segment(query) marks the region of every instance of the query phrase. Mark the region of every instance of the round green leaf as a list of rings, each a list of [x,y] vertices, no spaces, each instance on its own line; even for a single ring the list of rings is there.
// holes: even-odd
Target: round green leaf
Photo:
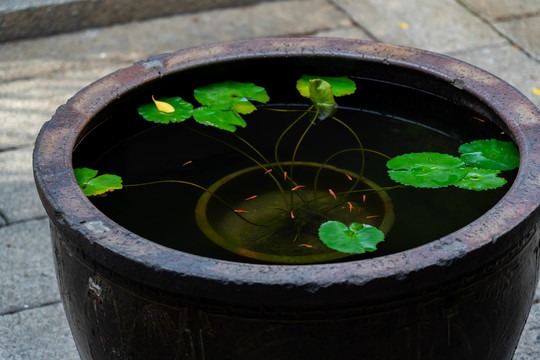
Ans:
[[[74,173],[77,181],[84,194],[87,196],[93,196],[102,194],[117,189],[122,189],[122,179],[120,176],[109,174],[104,174],[96,177],[99,171],[88,168],[75,168]]]
[[[360,224],[354,223],[349,227],[338,221],[329,221],[322,224],[319,229],[319,236],[322,242],[330,248],[339,251],[347,253],[360,254],[367,252],[371,252],[376,250],[376,245],[384,240],[384,233],[375,227],[365,224]]]
[[[264,88],[257,86],[252,83],[245,83],[230,81],[226,81],[221,83],[216,83],[201,87],[194,90],[195,99],[204,106],[210,107],[221,110],[226,110],[234,108],[239,114],[248,114],[255,110],[255,106],[248,100],[254,100],[263,103],[269,102],[269,96]]]
[[[167,103],[174,107],[174,112],[168,113],[160,111],[157,107],[154,102],[149,103],[142,105],[137,108],[139,114],[146,120],[152,122],[157,122],[165,124],[182,122],[192,116],[193,112],[193,105],[179,97],[172,97],[166,98],[155,99]]]
[[[309,85],[310,99],[315,106],[318,112],[318,117],[321,121],[333,115],[337,109],[337,105],[335,101],[332,93],[332,89],[331,85],[327,82],[323,80],[319,79],[314,79],[309,81]]]
[[[422,153],[414,153],[398,156],[388,161],[386,166],[390,169],[388,172],[391,179],[402,184],[422,188],[437,188],[451,185],[462,179],[467,173],[466,165],[458,158],[445,154],[428,152]]]
[[[465,177],[456,183],[454,185],[460,188],[469,190],[482,191],[480,190],[494,189],[503,186],[508,182],[505,179],[497,176],[501,171],[497,170],[478,168],[470,168],[469,171]]]
[[[323,80],[327,82],[331,85],[333,95],[338,97],[353,94],[356,90],[356,85],[354,81],[346,77],[323,77],[308,75],[303,75],[297,82],[297,88],[301,95],[308,98],[310,97],[309,82],[314,79],[319,79]]]
[[[202,106],[196,109],[193,114],[195,120],[200,123],[207,125],[215,126],[215,127],[232,132],[236,132],[236,126],[245,127],[246,123],[243,118],[239,115],[233,110],[221,110],[209,107]]]
[[[494,139],[488,140],[477,140],[460,146],[458,151],[461,153],[461,160],[472,166],[489,169],[498,170],[511,170],[519,167],[519,152],[516,146],[511,142],[507,142]]]
[[[82,187],[85,184],[91,179],[98,175],[98,170],[91,169],[86,167],[84,168],[75,168],[74,171],[75,177],[78,183],[78,185]]]

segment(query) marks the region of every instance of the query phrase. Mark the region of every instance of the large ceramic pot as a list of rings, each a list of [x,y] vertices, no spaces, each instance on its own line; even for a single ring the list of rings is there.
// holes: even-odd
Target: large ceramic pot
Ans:
[[[65,104],[43,128],[37,140],[34,157],[35,178],[40,195],[49,216],[57,276],[65,310],[81,359],[275,359],[511,359],[531,307],[538,276],[539,259],[540,141],[540,114],[530,101],[505,82],[477,68],[445,56],[410,48],[359,41],[334,39],[263,39],[212,45],[158,56],[118,71],[83,89]],[[124,107],[152,94],[155,88],[177,87],[205,76],[230,77],[241,80],[255,76],[274,77],[277,72],[345,75],[397,84],[404,89],[414,88],[475,112],[507,132],[519,147],[521,166],[513,184],[499,202],[483,215],[457,231],[416,248],[374,258],[318,265],[275,265],[225,261],[171,249],[134,234],[105,216],[81,193],[73,173],[73,152],[87,136],[120,120]],[[114,132],[103,131],[103,147],[115,144]],[[388,103],[383,93],[371,100]]]

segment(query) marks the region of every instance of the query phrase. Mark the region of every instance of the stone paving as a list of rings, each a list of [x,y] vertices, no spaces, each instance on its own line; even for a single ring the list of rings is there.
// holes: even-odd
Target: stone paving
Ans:
[[[56,109],[78,90],[95,80],[119,68],[156,54],[214,42],[257,37],[288,36],[332,36],[363,39],[406,45],[444,53],[476,65],[503,78],[540,106],[540,96],[533,90],[540,87],[540,2],[536,0],[295,0],[291,1],[268,1],[244,6],[203,11],[34,39],[0,43],[0,286],[0,359],[79,359],[64,316],[55,278],[45,213],[41,206],[33,183],[31,157],[33,142],[42,124],[50,118]],[[536,291],[535,304],[513,360],[540,360],[540,291]]]

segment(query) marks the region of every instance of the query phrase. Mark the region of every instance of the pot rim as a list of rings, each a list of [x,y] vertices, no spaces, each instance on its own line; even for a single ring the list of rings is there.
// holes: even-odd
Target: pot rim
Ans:
[[[441,269],[460,262],[468,252],[483,255],[497,246],[499,254],[509,250],[517,244],[503,244],[507,233],[537,212],[540,192],[540,112],[522,93],[499,78],[473,66],[447,56],[412,48],[358,40],[323,38],[267,38],[228,42],[181,50],[175,53],[159,55],[115,72],[93,83],[79,92],[57,111],[51,120],[44,125],[37,139],[34,154],[34,174],[39,193],[54,226],[75,235],[65,243],[76,247],[98,264],[128,278],[134,270],[139,282],[168,291],[186,293],[194,297],[216,296],[235,303],[239,284],[251,284],[245,299],[256,297],[272,302],[263,290],[280,285],[308,295],[338,286],[362,285],[379,281],[408,282],[411,289],[417,285],[414,279],[427,269]],[[457,231],[419,247],[398,253],[365,260],[332,264],[298,265],[262,265],[229,262],[192,255],[159,245],[130,232],[109,219],[93,206],[79,188],[73,174],[72,151],[79,136],[92,117],[123,94],[136,90],[144,83],[182,70],[203,66],[207,62],[216,63],[238,59],[288,57],[307,56],[341,58],[367,62],[375,62],[422,72],[450,84],[490,105],[491,110],[504,121],[520,150],[520,169],[512,186],[500,201],[484,215]],[[462,271],[455,268],[441,272],[442,280],[452,280]],[[215,288],[207,288],[210,283],[222,285],[223,293],[216,294]],[[400,289],[388,289],[388,296],[399,294]],[[226,284],[233,285],[234,290],[226,290]]]

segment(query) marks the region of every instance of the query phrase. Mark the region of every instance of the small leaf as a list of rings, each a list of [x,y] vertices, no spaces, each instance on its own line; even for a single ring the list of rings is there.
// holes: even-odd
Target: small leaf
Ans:
[[[170,104],[166,102],[160,101],[155,100],[153,95],[152,94],[152,99],[154,102],[154,103],[159,111],[167,113],[171,113],[175,111],[174,107]]]
[[[327,82],[323,80],[319,79],[314,79],[309,81],[309,85],[310,99],[315,106],[318,112],[318,116],[321,121],[333,115],[337,109],[337,105],[335,101],[332,93],[332,89],[331,85]]]
[[[88,168],[75,168],[74,173],[77,181],[84,194],[87,196],[93,196],[102,194],[117,189],[122,189],[122,180],[120,176],[109,174],[104,174],[96,177],[99,171]]]
[[[209,107],[202,106],[196,109],[193,114],[195,120],[200,123],[213,126],[227,131],[234,132],[236,131],[236,126],[245,127],[246,123],[242,117],[233,110],[221,110]]]
[[[356,85],[354,81],[346,77],[323,77],[307,75],[303,75],[297,82],[297,88],[301,95],[308,98],[310,97],[309,82],[314,79],[319,79],[323,80],[327,82],[331,85],[333,95],[337,97],[353,94],[356,90]]]
[[[350,227],[338,221],[329,221],[322,224],[319,229],[319,236],[322,242],[326,244],[329,248],[346,253],[361,254],[367,252],[372,252],[376,250],[376,245],[382,241],[384,241],[384,233],[375,227],[365,224],[352,223]]]
[[[458,158],[446,154],[427,152],[422,153],[414,153],[397,156],[387,162],[387,166],[390,170],[388,172],[391,179],[402,184],[422,188],[435,188],[448,186],[453,184],[462,179],[467,173],[466,165]]]
[[[496,170],[512,170],[519,167],[519,152],[514,143],[502,141],[494,139],[488,140],[477,140],[460,146],[458,151],[461,153],[461,160],[474,167]]]
[[[245,83],[229,81],[219,83],[215,83],[195,89],[194,93],[195,99],[204,106],[210,107],[221,110],[228,110],[234,108],[239,114],[249,114],[257,108],[249,101],[252,100],[264,103],[269,102],[269,97],[266,91],[263,87],[257,86],[252,83]]]
[[[500,171],[496,170],[480,168],[470,168],[469,171],[465,177],[453,185],[463,189],[479,191],[498,188],[506,184],[507,182],[505,179],[497,176]]]
[[[179,97],[164,98],[160,100],[154,100],[153,95],[152,97],[153,102],[142,105],[137,108],[140,115],[146,120],[152,122],[157,122],[165,124],[182,122],[192,116],[193,112],[193,106]],[[167,111],[174,110],[171,112],[167,112],[160,110],[160,108]]]

